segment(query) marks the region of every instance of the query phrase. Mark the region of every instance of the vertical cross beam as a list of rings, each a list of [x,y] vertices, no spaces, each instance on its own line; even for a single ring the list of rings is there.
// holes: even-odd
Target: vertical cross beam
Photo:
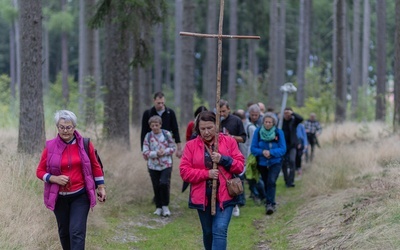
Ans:
[[[224,7],[224,0],[220,0],[220,6],[219,23],[218,34],[208,34],[185,32],[180,32],[180,36],[188,36],[206,38],[218,38],[218,50],[217,73],[216,96],[216,123],[217,131],[219,131],[220,121],[220,110],[221,82],[221,76],[222,54],[222,39],[260,39],[260,36],[254,36],[232,35],[223,35],[222,32],[223,27]],[[217,180],[214,179],[212,186],[211,213],[213,215],[215,215],[216,203],[216,198]],[[214,151],[218,153],[218,133],[215,139],[215,146]],[[213,163],[213,169],[217,169],[218,167],[216,163]]]

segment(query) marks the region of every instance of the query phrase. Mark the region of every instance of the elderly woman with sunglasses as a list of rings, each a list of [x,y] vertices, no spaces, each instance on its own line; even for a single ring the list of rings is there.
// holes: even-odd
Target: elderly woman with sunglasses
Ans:
[[[86,153],[84,146],[83,137],[75,130],[77,123],[77,118],[73,112],[66,110],[61,110],[56,112],[55,117],[55,122],[58,132],[57,136],[53,139],[46,142],[46,146],[42,154],[36,173],[37,177],[44,181],[44,202],[47,208],[54,212],[58,226],[58,231],[61,243],[63,249],[85,249],[85,245],[86,227],[89,209],[96,205],[96,186],[98,201],[105,202],[106,195],[103,172],[96,158],[93,144],[89,141],[89,154]]]

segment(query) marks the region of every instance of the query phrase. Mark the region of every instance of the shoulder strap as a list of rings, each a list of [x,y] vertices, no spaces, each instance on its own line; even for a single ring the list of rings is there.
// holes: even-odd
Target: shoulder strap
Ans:
[[[86,152],[86,153],[89,157],[89,146],[90,138],[85,138],[84,136],[83,140],[84,144],[84,148]]]

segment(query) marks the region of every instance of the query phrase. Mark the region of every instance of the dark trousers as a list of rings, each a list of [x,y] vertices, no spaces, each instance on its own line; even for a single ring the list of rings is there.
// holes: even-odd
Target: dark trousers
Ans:
[[[281,170],[281,163],[277,163],[273,165],[268,167],[264,166],[260,166],[258,165],[257,167],[261,175],[265,187],[266,201],[266,205],[270,205],[275,206],[276,204],[275,200],[276,192],[276,182],[279,176],[279,174]]]
[[[149,169],[149,172],[152,183],[154,194],[154,203],[155,201],[156,208],[160,208],[163,206],[167,206],[169,205],[170,197],[170,182],[172,170],[172,166],[167,168],[161,171],[153,170]]]
[[[295,163],[296,169],[297,170],[301,169],[303,152],[304,152],[304,145],[302,145],[301,148],[297,148],[296,161]]]
[[[285,155],[283,160],[282,169],[284,177],[285,182],[287,186],[290,186],[294,184],[295,172],[295,162],[296,158],[297,150],[294,146],[293,148],[288,149]]]
[[[84,193],[79,195],[66,196],[66,197],[59,195],[55,206],[54,213],[55,214],[58,226],[58,231],[62,247],[65,250],[84,250],[85,248],[86,227],[87,223],[88,214],[90,207],[90,203],[87,195],[88,194]]]
[[[245,194],[244,179],[244,175],[240,175],[242,176],[238,176],[241,180],[241,181],[243,188],[243,193],[237,196],[237,205],[242,206],[244,206],[246,202]]]

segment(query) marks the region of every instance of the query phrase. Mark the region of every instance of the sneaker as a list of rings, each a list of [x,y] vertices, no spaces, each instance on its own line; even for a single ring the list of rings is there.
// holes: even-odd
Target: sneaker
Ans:
[[[171,215],[171,213],[168,207],[169,206],[162,206],[162,215],[166,217]]]
[[[268,204],[266,208],[266,214],[269,215],[273,214],[275,211],[276,210],[275,207],[270,204]]]
[[[160,216],[162,213],[162,209],[161,208],[157,208],[153,214]]]
[[[232,215],[236,217],[238,217],[240,214],[240,210],[238,205],[236,205],[233,209]]]

